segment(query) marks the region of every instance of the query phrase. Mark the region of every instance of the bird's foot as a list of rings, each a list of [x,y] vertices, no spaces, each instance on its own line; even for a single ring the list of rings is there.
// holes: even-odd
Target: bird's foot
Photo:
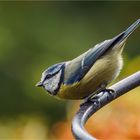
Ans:
[[[112,89],[105,89],[104,88],[103,93],[107,92],[108,93],[107,98],[108,100],[112,100],[111,99],[116,97],[116,92]]]
[[[83,104],[82,102],[81,106],[88,102],[93,102],[91,103],[95,104],[96,108],[97,106],[100,107],[101,106],[102,98],[106,98],[106,100],[112,100],[110,99],[115,98],[116,95],[114,90],[112,89],[105,89],[103,90],[99,93],[94,94],[94,93],[90,95],[85,98]]]
[[[82,102],[80,106],[81,106],[89,102],[91,102],[95,104],[97,105],[95,106],[99,106],[100,102],[99,103],[99,98],[102,96],[103,92],[99,92],[101,93],[95,93],[97,94],[93,93],[89,95],[90,96],[85,97],[83,102]]]

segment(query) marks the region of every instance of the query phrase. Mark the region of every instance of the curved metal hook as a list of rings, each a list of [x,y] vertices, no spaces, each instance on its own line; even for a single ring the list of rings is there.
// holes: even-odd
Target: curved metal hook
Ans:
[[[93,101],[89,101],[81,105],[79,110],[74,117],[72,123],[72,132],[74,136],[77,140],[96,140],[96,138],[95,138],[88,133],[85,129],[84,126],[87,120],[97,111],[104,106],[122,95],[135,88],[139,86],[140,86],[140,70],[132,75],[118,82],[109,88],[115,91],[113,94],[111,94],[108,92],[107,91],[99,93],[97,96],[99,97],[95,99],[95,101],[93,97]]]

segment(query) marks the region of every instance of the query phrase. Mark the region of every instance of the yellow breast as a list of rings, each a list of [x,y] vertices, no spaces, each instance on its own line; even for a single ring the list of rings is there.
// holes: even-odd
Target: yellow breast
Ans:
[[[81,94],[78,93],[80,93],[78,89],[79,89],[79,87],[80,83],[78,82],[76,83],[75,83],[72,85],[66,85],[62,84],[59,91],[56,95],[58,97],[64,99],[80,99],[81,98]]]

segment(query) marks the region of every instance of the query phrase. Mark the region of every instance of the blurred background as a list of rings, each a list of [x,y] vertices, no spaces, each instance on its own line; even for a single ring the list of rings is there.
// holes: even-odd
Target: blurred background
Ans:
[[[0,139],[12,139],[25,140],[30,139],[34,140],[63,139],[73,139],[71,132],[71,121],[79,106],[80,101],[64,101],[56,99],[50,96],[41,88],[34,87],[35,85],[40,79],[41,73],[49,66],[58,62],[69,60],[79,55],[101,41],[111,38],[120,33],[136,20],[140,17],[140,2],[113,2],[108,2],[0,2]],[[98,138],[109,139],[140,139],[140,104],[140,87],[139,87],[114,101],[96,113],[89,121],[86,126],[90,133]],[[125,63],[122,72],[115,82],[135,72],[140,70],[140,29],[139,27],[128,40],[123,54]]]

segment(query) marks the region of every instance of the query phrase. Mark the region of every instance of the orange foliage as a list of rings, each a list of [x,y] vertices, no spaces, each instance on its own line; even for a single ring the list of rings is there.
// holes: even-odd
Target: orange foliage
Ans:
[[[69,140],[74,139],[71,133],[71,124],[69,122],[65,121],[61,122],[59,122],[54,125],[52,132],[53,134],[52,133],[53,137],[54,137],[58,139],[62,139]]]
[[[131,91],[131,93],[121,97],[117,100],[116,100],[112,103],[106,106],[93,115],[89,120],[86,125],[86,128],[89,133],[98,139],[111,140],[119,140],[117,139],[125,140],[140,139],[140,110],[139,102],[135,100],[139,100],[140,95],[139,94],[140,88],[134,89],[136,90]],[[55,125],[52,132],[56,139],[73,139],[73,137],[71,133],[71,119],[68,121],[63,121],[56,124]],[[75,107],[74,103],[73,106],[74,107]],[[74,109],[77,110],[77,109],[78,108]]]

